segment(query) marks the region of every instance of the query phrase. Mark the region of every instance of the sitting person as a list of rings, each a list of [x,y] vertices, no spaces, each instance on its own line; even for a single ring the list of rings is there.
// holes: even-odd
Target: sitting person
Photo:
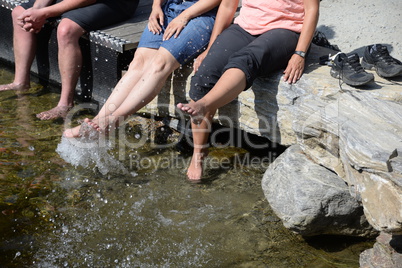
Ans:
[[[139,44],[128,70],[118,83],[110,96],[97,115],[92,120],[86,119],[87,123],[100,132],[105,132],[111,127],[117,127],[120,121],[125,119],[150,102],[160,91],[169,75],[183,64],[193,59],[207,46],[214,25],[216,9],[221,0],[167,0],[163,5],[161,0],[154,0],[149,22],[141,37]],[[80,125],[74,128],[65,130],[63,136],[70,138],[80,136]]]
[[[187,173],[189,180],[201,180],[203,171],[203,160],[208,152],[208,141],[211,125],[211,121],[217,109],[232,101],[244,90],[248,89],[255,79],[281,69],[285,69],[283,79],[289,83],[296,83],[303,73],[305,62],[305,55],[309,48],[318,21],[319,11],[319,0],[281,0],[275,1],[253,0],[243,0],[239,16],[235,20],[233,24],[222,32],[206,53],[208,53],[192,79],[190,93],[192,101],[188,104],[179,103],[177,107],[192,117],[192,126],[194,147],[193,154]],[[225,27],[217,23],[229,21],[228,17],[232,16],[232,11],[218,13],[215,26],[221,30]],[[238,0],[223,0],[221,6],[230,1],[232,6],[237,6]]]
[[[38,114],[37,117],[42,120],[47,120],[59,118],[64,118],[73,105],[74,91],[79,78],[82,64],[82,53],[79,44],[79,40],[82,35],[90,31],[98,29],[130,18],[134,13],[138,5],[139,0],[59,0],[55,1],[49,0],[31,0],[14,8],[12,12],[15,65],[15,77],[12,83],[4,85],[0,85],[0,91],[11,90],[28,90],[30,86],[30,69],[36,53],[37,33],[40,32],[47,20],[52,20],[61,19],[57,29],[58,52],[59,68],[62,86],[60,99],[56,107],[50,110]]]

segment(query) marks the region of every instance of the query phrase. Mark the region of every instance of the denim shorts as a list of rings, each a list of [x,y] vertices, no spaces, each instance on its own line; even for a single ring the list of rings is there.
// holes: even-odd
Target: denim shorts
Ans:
[[[59,17],[49,19],[50,21],[60,19],[67,18],[75,22],[87,32],[105,27],[110,25],[115,24],[128,19],[133,16],[136,9],[138,5],[139,0],[126,1],[126,0],[99,0],[95,3],[84,7],[73,9],[64,13]],[[30,0],[27,2],[20,5],[25,9],[31,8],[35,2],[35,0]],[[61,2],[63,0],[55,0],[53,4]]]
[[[177,38],[172,37],[168,40],[164,41],[162,40],[164,31],[169,23],[183,11],[198,1],[199,0],[189,0],[185,1],[179,0],[168,0],[162,8],[165,16],[161,34],[154,34],[146,27],[141,37],[138,47],[158,49],[162,47],[169,51],[176,60],[181,64],[183,64],[194,58],[205,49],[208,44],[215,20],[216,9],[199,16],[190,20],[184,29],[182,30]]]

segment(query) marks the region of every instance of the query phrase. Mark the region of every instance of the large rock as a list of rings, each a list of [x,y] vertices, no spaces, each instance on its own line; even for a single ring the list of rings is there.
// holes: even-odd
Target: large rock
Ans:
[[[378,92],[368,91],[360,91],[344,86],[343,90],[334,94],[325,94],[325,90],[319,94],[306,91],[307,87],[298,88],[290,93],[283,91],[278,92],[278,96],[284,98],[286,104],[278,113],[279,120],[282,132],[288,137],[294,137],[296,143],[300,144],[306,154],[316,162],[334,171],[346,181],[350,187],[352,193],[357,199],[362,201],[367,218],[377,230],[394,233],[399,233],[402,229],[402,174],[401,170],[402,134],[402,106],[400,102],[402,94],[400,87],[394,87],[394,93],[395,98],[391,99],[392,94],[384,94],[383,99],[378,96]],[[288,104],[291,99],[293,104]]]
[[[365,251],[360,255],[360,268],[402,268],[402,236],[394,236],[385,233],[381,233],[377,238],[377,242],[375,243],[373,248]]]
[[[299,145],[292,145],[270,165],[264,175],[262,182],[262,187],[267,198],[275,214],[279,216],[287,228],[302,235],[307,236],[322,234],[361,236],[373,236],[377,234],[368,223],[364,216],[361,204],[354,198],[350,195],[347,184],[338,176],[333,172],[313,162],[304,154]]]

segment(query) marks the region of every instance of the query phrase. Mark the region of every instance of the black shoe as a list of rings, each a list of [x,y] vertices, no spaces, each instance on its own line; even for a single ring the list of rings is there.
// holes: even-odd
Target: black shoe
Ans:
[[[319,31],[316,31],[312,40],[312,43],[318,46],[320,46],[328,48],[336,51],[340,51],[339,47],[336,45],[331,45],[327,38],[326,38],[325,34]]]
[[[330,71],[331,76],[335,78],[339,78],[347,84],[353,86],[360,86],[368,83],[374,80],[374,75],[365,71],[361,65],[359,57],[356,53],[349,55],[342,53],[338,53],[332,62],[332,67]]]
[[[402,63],[398,60],[390,56],[387,47],[383,45],[379,44],[371,45],[365,48],[364,55],[361,63],[364,69],[371,70],[375,69],[378,75],[385,78],[394,77],[402,74]]]

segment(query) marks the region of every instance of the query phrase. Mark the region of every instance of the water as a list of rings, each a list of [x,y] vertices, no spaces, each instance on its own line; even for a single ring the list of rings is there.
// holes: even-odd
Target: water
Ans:
[[[307,240],[287,230],[273,213],[263,196],[260,183],[264,169],[260,166],[230,164],[228,169],[208,169],[208,182],[203,184],[190,183],[184,178],[188,157],[174,148],[160,150],[152,149],[147,142],[143,147],[124,151],[123,156],[135,155],[134,159],[147,158],[150,163],[159,163],[156,170],[154,165],[133,165],[133,158],[123,157],[121,151],[108,148],[102,154],[119,167],[123,166],[125,171],[109,167],[104,157],[101,163],[107,166],[98,168],[99,162],[62,159],[59,153],[67,150],[61,136],[64,127],[62,121],[44,122],[35,119],[35,114],[52,107],[57,103],[59,95],[35,86],[25,93],[0,92],[0,212],[0,267],[359,267],[358,261],[359,255],[363,250],[372,247],[373,243],[344,238],[326,237]],[[245,150],[237,148],[218,149],[210,154],[217,156],[229,156]],[[4,69],[0,69],[0,83],[11,82],[12,74]],[[135,140],[144,133],[133,132],[132,136]],[[72,153],[76,156],[83,155],[83,151]]]

